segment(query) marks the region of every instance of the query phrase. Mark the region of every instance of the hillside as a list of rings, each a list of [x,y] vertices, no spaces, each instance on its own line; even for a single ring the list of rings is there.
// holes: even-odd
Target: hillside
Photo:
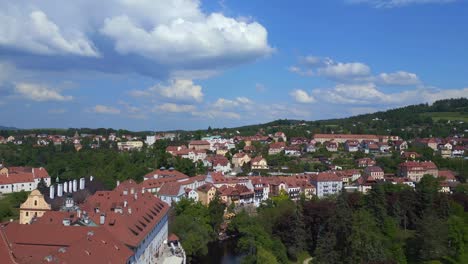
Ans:
[[[468,129],[468,98],[450,99],[437,101],[432,104],[418,104],[390,110],[338,119],[312,121],[281,119],[266,123],[230,128],[211,128],[194,131],[177,131],[184,139],[199,138],[207,134],[231,136],[238,135],[254,135],[260,131],[266,134],[282,131],[290,137],[307,137],[315,133],[354,133],[361,134],[365,133],[398,135],[406,139],[431,136],[442,137],[462,133]],[[28,134],[32,133],[63,134],[71,136],[78,130],[78,133],[108,135],[109,133],[128,134],[143,136],[150,134],[150,131],[135,131],[100,128],[99,129],[81,128],[57,129],[26,129],[15,131],[8,127],[0,127],[0,135],[4,136],[12,134]]]

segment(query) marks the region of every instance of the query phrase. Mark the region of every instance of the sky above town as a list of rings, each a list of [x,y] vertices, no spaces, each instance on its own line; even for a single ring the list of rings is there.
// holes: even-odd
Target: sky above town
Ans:
[[[139,0],[92,0],[55,1],[0,0],[0,125],[27,128],[107,127],[140,130],[198,129],[210,127],[229,127],[261,123],[279,119],[317,120],[349,116],[442,99],[468,97],[468,2],[463,0],[259,0],[255,1]]]

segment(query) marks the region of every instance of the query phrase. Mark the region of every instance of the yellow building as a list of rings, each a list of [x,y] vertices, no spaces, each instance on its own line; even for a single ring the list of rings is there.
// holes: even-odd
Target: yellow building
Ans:
[[[46,212],[51,210],[51,205],[46,202],[43,195],[36,189],[31,192],[27,199],[20,207],[20,217],[19,224],[29,224],[34,217],[41,217]]]
[[[125,142],[121,142],[117,143],[118,147],[119,150],[123,150],[127,151],[132,150],[140,150],[143,146],[143,142],[141,141],[129,141]]]
[[[209,205],[209,204],[214,198],[217,190],[214,185],[210,183],[207,183],[197,188],[198,200],[204,205]]]

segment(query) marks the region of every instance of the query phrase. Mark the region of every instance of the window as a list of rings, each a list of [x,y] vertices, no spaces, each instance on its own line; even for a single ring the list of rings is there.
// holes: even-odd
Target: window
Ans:
[[[25,215],[28,216],[29,216],[29,212],[26,212]]]
[[[37,200],[34,200],[34,206],[37,206]]]

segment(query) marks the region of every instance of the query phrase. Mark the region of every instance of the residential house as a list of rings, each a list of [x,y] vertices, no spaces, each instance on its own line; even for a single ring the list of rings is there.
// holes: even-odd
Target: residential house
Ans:
[[[344,147],[347,152],[357,152],[359,149],[359,141],[355,140],[348,140],[344,143]]]
[[[301,150],[299,146],[295,145],[296,146],[289,146],[285,147],[284,151],[286,156],[293,156],[297,157],[301,156]]]
[[[438,177],[438,169],[436,165],[432,162],[428,161],[421,162],[415,161],[406,161],[406,162],[399,164],[399,176],[407,178],[415,182],[419,182],[423,176],[427,174],[431,175],[435,177]]]
[[[455,157],[463,157],[465,154],[466,148],[465,146],[457,145],[458,146],[454,146],[452,152],[452,156]]]
[[[197,188],[196,191],[198,195],[198,200],[204,205],[208,206],[209,204],[214,198],[216,194],[217,190],[213,184],[211,183],[207,183]]]
[[[162,185],[157,194],[157,195],[161,200],[165,202],[171,207],[172,203],[176,203],[180,201],[185,195],[186,194],[184,189],[181,183],[179,182],[167,182]]]
[[[249,163],[251,161],[251,157],[248,154],[241,152],[233,155],[232,159],[232,163],[234,166],[235,167],[241,167],[245,164]]]
[[[241,205],[254,203],[254,195],[255,197],[254,191],[248,188],[247,186],[238,184],[233,187],[225,185],[221,186],[218,190],[220,196],[223,202],[225,202],[228,206],[233,203],[236,205],[240,204]]]
[[[270,155],[274,155],[279,154],[285,149],[286,145],[286,143],[284,142],[273,142],[275,143],[271,143],[269,146],[268,154]]]
[[[287,140],[287,138],[285,134],[286,133],[281,132],[277,132],[271,137],[275,140],[273,141],[279,142],[280,140],[280,139],[284,142],[288,141]]]
[[[309,139],[302,137],[294,137],[289,141],[291,141],[291,145],[304,145],[309,143]]]
[[[265,170],[269,168],[267,162],[267,160],[261,156],[257,156],[251,160],[251,168],[252,170],[256,170],[260,169],[261,170]]]
[[[363,174],[364,178],[372,177],[375,180],[383,180],[384,178],[384,172],[381,167],[375,166],[369,166],[364,169]]]
[[[376,161],[370,158],[360,158],[362,159],[357,159],[356,162],[358,167],[362,168],[375,165],[376,163]]]
[[[189,149],[200,150],[210,150],[211,145],[208,141],[204,140],[194,140],[189,142],[188,147]]]
[[[393,147],[394,145],[395,150],[399,151],[403,151],[408,149],[408,145],[407,141],[402,140],[398,140],[393,142]]]
[[[328,150],[326,151],[335,152],[338,150],[338,143],[333,141],[328,141],[324,143],[325,147]]]
[[[308,153],[312,153],[317,151],[316,150],[315,144],[308,144],[306,147],[305,151]]]

